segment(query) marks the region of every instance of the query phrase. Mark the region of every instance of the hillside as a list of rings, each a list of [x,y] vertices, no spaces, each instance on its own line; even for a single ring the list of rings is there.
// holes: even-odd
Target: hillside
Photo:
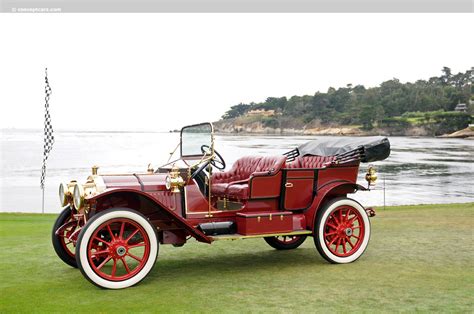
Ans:
[[[327,92],[317,92],[313,95],[285,97],[268,97],[265,102],[233,105],[216,124],[216,131],[230,133],[253,133],[334,134],[353,135],[376,134],[399,135],[440,135],[466,128],[471,121],[474,108],[473,68],[462,73],[452,74],[450,68],[444,67],[440,76],[414,82],[401,83],[397,78],[383,82],[378,86],[366,88],[362,85],[349,85],[337,89],[330,87]],[[466,104],[466,109],[460,110],[458,104]]]

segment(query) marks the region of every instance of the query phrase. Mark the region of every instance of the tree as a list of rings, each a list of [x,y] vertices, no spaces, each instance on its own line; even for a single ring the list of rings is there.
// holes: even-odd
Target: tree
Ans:
[[[402,122],[397,118],[407,112],[417,112],[452,111],[459,102],[467,103],[474,95],[473,76],[473,68],[453,75],[450,67],[443,67],[442,72],[439,76],[430,78],[426,80],[418,80],[413,83],[402,83],[396,78],[383,82],[377,87],[366,88],[362,85],[356,85],[348,84],[344,87],[338,88],[331,87],[325,92],[318,92],[310,96],[293,96],[288,99],[284,97],[268,97],[264,102],[258,103],[240,104],[233,106],[224,114],[223,119],[228,119],[245,115],[248,111],[257,109],[274,110],[279,113],[278,120],[281,124],[302,127],[311,121],[318,120],[325,124],[333,123],[344,124],[362,123],[365,128],[372,128],[374,124],[380,125],[383,120],[389,123],[396,124],[401,128],[409,124],[409,120]],[[272,119],[265,122],[270,125],[275,124]]]
[[[363,129],[368,130],[374,129],[373,128],[373,122],[375,118],[375,114],[371,107],[367,105],[364,105],[359,115],[359,119],[362,125],[363,125]]]
[[[240,104],[232,106],[222,117],[224,119],[229,119],[234,118],[240,116],[244,114],[249,110],[250,106],[250,105],[240,103]]]
[[[451,69],[448,67],[443,67],[442,70],[443,75],[440,77],[443,85],[447,85],[450,84],[451,80],[452,72],[451,74]]]
[[[383,108],[383,106],[379,105],[378,104],[375,108],[374,113],[374,119],[376,122],[378,127],[380,127],[381,123],[385,116],[385,112]]]

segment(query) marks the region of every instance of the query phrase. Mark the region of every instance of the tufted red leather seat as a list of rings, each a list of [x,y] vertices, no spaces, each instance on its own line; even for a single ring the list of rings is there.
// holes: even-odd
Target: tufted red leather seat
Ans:
[[[212,175],[212,183],[227,183],[244,180],[248,179],[252,173],[256,171],[259,162],[262,157],[260,156],[247,156],[239,159],[234,163],[232,167],[229,171],[221,172],[217,172]]]
[[[335,159],[335,156],[313,156],[310,155],[302,157],[300,156],[290,163],[286,164],[285,168],[289,169],[302,168],[307,168],[311,169],[318,168],[323,168],[325,167],[331,162]]]
[[[245,200],[249,198],[249,180],[251,176],[266,176],[270,174],[273,174],[282,168],[286,160],[286,156],[267,156],[263,157],[259,156],[247,156],[237,160],[229,171],[214,173],[211,178],[211,191],[214,196],[221,197],[225,196],[231,199]]]

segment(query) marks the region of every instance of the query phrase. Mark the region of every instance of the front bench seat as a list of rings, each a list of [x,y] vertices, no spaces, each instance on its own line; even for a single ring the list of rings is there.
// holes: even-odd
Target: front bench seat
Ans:
[[[211,178],[211,192],[213,196],[220,197],[226,197],[233,200],[245,200],[249,199],[249,182],[252,177],[269,176],[274,174],[279,171],[284,165],[286,160],[286,156],[278,155],[280,156],[267,156],[263,157],[259,156],[251,156],[243,157],[237,160],[229,171],[214,173]]]

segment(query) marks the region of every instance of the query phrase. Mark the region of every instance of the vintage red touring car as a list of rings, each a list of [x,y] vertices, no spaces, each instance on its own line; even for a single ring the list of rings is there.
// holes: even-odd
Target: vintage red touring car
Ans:
[[[303,243],[307,236],[312,236],[318,252],[330,263],[349,263],[359,258],[367,247],[371,232],[369,219],[374,213],[372,209],[367,209],[354,200],[347,198],[347,194],[369,189],[356,183],[360,163],[386,159],[390,153],[390,144],[386,138],[351,138],[329,141],[311,141],[280,156],[249,156],[238,159],[229,171],[222,171],[226,165],[221,155],[215,150],[213,126],[209,123],[185,126],[181,131],[178,158],[154,170],[149,166],[145,173],[99,175],[96,167],[92,167],[92,173],[84,184],[73,181],[59,186],[60,203],[64,207],[53,228],[52,241],[56,253],[65,263],[78,268],[87,279],[99,287],[114,289],[126,288],[138,283],[150,272],[156,261],[160,244],[171,244],[177,247],[184,245],[191,237],[202,243],[211,243],[218,240],[262,238],[272,247],[279,250],[295,249]],[[375,169],[369,166],[366,178],[369,187],[376,179]]]

